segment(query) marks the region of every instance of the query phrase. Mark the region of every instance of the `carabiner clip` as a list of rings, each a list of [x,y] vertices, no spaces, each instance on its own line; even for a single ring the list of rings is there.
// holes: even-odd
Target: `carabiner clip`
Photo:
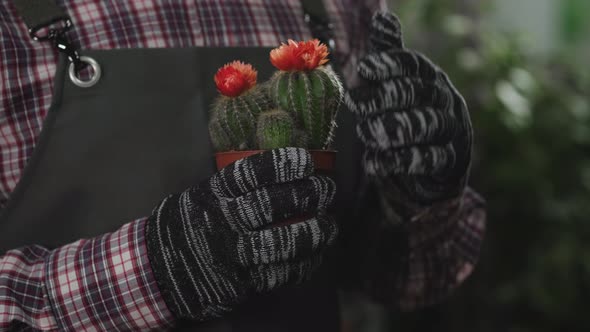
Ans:
[[[33,27],[29,29],[29,34],[32,39],[36,41],[46,41],[51,39],[55,35],[60,33],[64,33],[71,29],[73,25],[72,21],[69,16],[60,16],[46,23],[41,24]],[[40,30],[47,28],[48,30],[47,34],[41,35],[39,34]],[[61,26],[54,28],[49,28],[49,27],[60,24],[61,22]]]
[[[101,69],[99,64],[92,58],[84,56],[80,56],[77,49],[68,39],[66,33],[74,26],[69,16],[66,15],[57,17],[48,23],[38,25],[28,30],[32,39],[36,41],[51,41],[60,53],[64,53],[70,62],[68,71],[71,81],[79,87],[86,88],[94,86],[101,79]],[[90,80],[84,81],[79,78],[78,74],[89,64],[94,72]],[[40,36],[39,32],[43,29],[47,29],[46,33]],[[56,25],[61,25],[56,27]]]
[[[82,71],[86,65],[82,60],[81,62],[80,56],[77,50],[65,36],[65,31],[59,31],[53,36],[49,36],[49,39],[53,40],[55,46],[58,50],[66,55],[71,63],[73,63],[76,72]]]

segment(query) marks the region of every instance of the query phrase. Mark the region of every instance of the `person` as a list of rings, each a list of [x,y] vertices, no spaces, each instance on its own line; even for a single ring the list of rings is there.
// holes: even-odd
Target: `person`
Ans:
[[[275,298],[268,307],[251,299],[315,278],[314,271],[327,265],[346,282],[330,276],[331,287],[357,288],[385,305],[408,311],[441,301],[469,276],[476,263],[485,227],[485,203],[467,185],[471,158],[472,130],[466,104],[443,70],[403,44],[399,22],[386,9],[385,1],[323,0],[333,34],[333,63],[344,79],[347,90],[336,139],[360,138],[339,145],[339,163],[358,171],[359,175],[328,177],[315,174],[308,152],[295,148],[273,150],[241,160],[216,173],[212,170],[203,115],[210,94],[205,93],[212,69],[227,58],[264,59],[257,47],[275,47],[288,39],[305,40],[314,36],[304,17],[306,1],[222,0],[176,1],[147,0],[120,2],[57,0],[57,4],[75,23],[67,35],[72,44],[56,39],[59,46],[77,45],[83,60],[92,65],[96,82],[91,86],[76,85],[77,53],[60,54],[53,44],[33,41],[17,7],[19,0],[0,3],[1,78],[0,201],[3,211],[0,226],[0,330],[49,330],[86,331],[171,329],[179,321],[232,321],[216,330],[292,331],[338,331],[335,291],[324,295],[325,283],[309,292],[295,288],[301,302],[278,317],[291,320],[271,323],[271,309],[283,305]],[[304,213],[311,215],[307,220],[289,225],[263,228],[287,217]],[[347,153],[357,143],[361,153]]]

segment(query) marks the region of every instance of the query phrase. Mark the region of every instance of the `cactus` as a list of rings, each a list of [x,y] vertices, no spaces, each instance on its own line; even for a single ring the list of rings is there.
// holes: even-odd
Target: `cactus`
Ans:
[[[336,115],[343,98],[343,87],[335,72],[329,66],[322,66],[310,71],[279,71],[272,78],[271,98],[280,108],[288,111],[294,118],[297,126],[302,128],[306,134],[309,149],[328,149],[331,143],[336,125]]]
[[[232,143],[229,137],[231,135],[224,128],[216,112],[211,112],[209,123],[209,130],[211,141],[213,145],[215,151],[228,151],[232,150]]]
[[[279,70],[268,83],[256,86],[257,72],[251,65],[238,61],[228,63],[218,70],[214,79],[221,96],[215,101],[210,118],[209,129],[214,148],[218,151],[258,149],[271,149],[292,145],[312,149],[329,149],[336,124],[336,115],[343,98],[343,88],[339,79],[332,69],[327,65],[329,52],[327,46],[315,39],[304,42],[296,42],[292,40],[271,51],[270,57],[271,63]]]
[[[295,128],[293,135],[293,146],[295,147],[306,148],[306,150],[309,146],[309,139],[307,133],[301,129]]]
[[[268,150],[292,146],[294,134],[294,126],[292,118],[287,112],[278,109],[261,113],[259,116],[257,126],[257,137],[259,149]]]
[[[270,108],[270,102],[264,91],[256,87],[237,97],[219,96],[213,104],[210,116],[209,129],[211,140],[216,151],[243,150],[256,149],[256,124],[259,114]]]

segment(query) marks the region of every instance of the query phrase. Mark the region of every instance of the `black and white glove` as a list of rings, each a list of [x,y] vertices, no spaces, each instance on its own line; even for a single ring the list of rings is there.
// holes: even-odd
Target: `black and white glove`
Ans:
[[[148,220],[147,227],[148,255],[164,300],[176,317],[203,320],[219,317],[226,313],[254,292],[266,292],[287,284],[299,283],[309,278],[320,262],[324,249],[335,241],[338,231],[337,224],[325,213],[335,197],[335,183],[327,177],[311,175],[314,169],[311,157],[306,150],[294,148],[286,148],[269,151],[240,160],[217,173],[207,181],[180,194],[172,195],[162,201]],[[276,222],[303,215],[311,216],[308,220],[270,228]]]
[[[359,62],[359,74],[366,80],[365,84],[347,93],[345,99],[347,105],[358,117],[357,133],[365,147],[363,162],[366,174],[379,185],[389,201],[393,200],[397,214],[403,217],[411,216],[422,208],[437,202],[456,197],[462,193],[466,183],[470,166],[472,143],[472,128],[466,104],[463,98],[443,71],[420,53],[404,48],[400,22],[392,13],[380,12],[373,16],[370,32],[371,52]]]

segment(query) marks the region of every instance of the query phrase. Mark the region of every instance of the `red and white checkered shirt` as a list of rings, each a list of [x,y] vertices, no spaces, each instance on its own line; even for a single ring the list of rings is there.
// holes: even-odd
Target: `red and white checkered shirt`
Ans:
[[[54,249],[33,246],[12,250],[0,258],[0,331],[15,329],[90,331],[163,329],[171,325],[173,319],[159,293],[148,260],[144,235],[145,219],[129,222],[116,232]],[[288,39],[307,39],[312,36],[303,20],[302,6],[298,0],[138,0],[134,1],[70,0],[55,0],[72,17],[75,27],[68,35],[82,49],[100,49],[210,46],[275,46]],[[52,99],[53,79],[58,57],[57,52],[51,44],[32,41],[22,20],[17,14],[12,0],[0,1],[0,207],[4,206],[19,180],[26,165],[33,152]],[[336,54],[347,60],[342,69],[348,82],[354,81],[356,60],[364,53],[366,25],[373,11],[385,8],[385,0],[323,0],[336,32]],[[484,219],[479,210],[470,212],[461,217],[452,236],[438,242],[447,249],[449,242],[465,242],[467,253],[456,256],[456,281],[445,287],[454,288],[468,273],[475,262],[484,227]],[[410,260],[409,271],[415,275],[400,276],[400,285],[410,293],[420,292],[415,285],[428,285],[427,262],[432,258],[425,253],[412,253],[423,260]],[[479,200],[465,199],[467,207],[473,202]]]

